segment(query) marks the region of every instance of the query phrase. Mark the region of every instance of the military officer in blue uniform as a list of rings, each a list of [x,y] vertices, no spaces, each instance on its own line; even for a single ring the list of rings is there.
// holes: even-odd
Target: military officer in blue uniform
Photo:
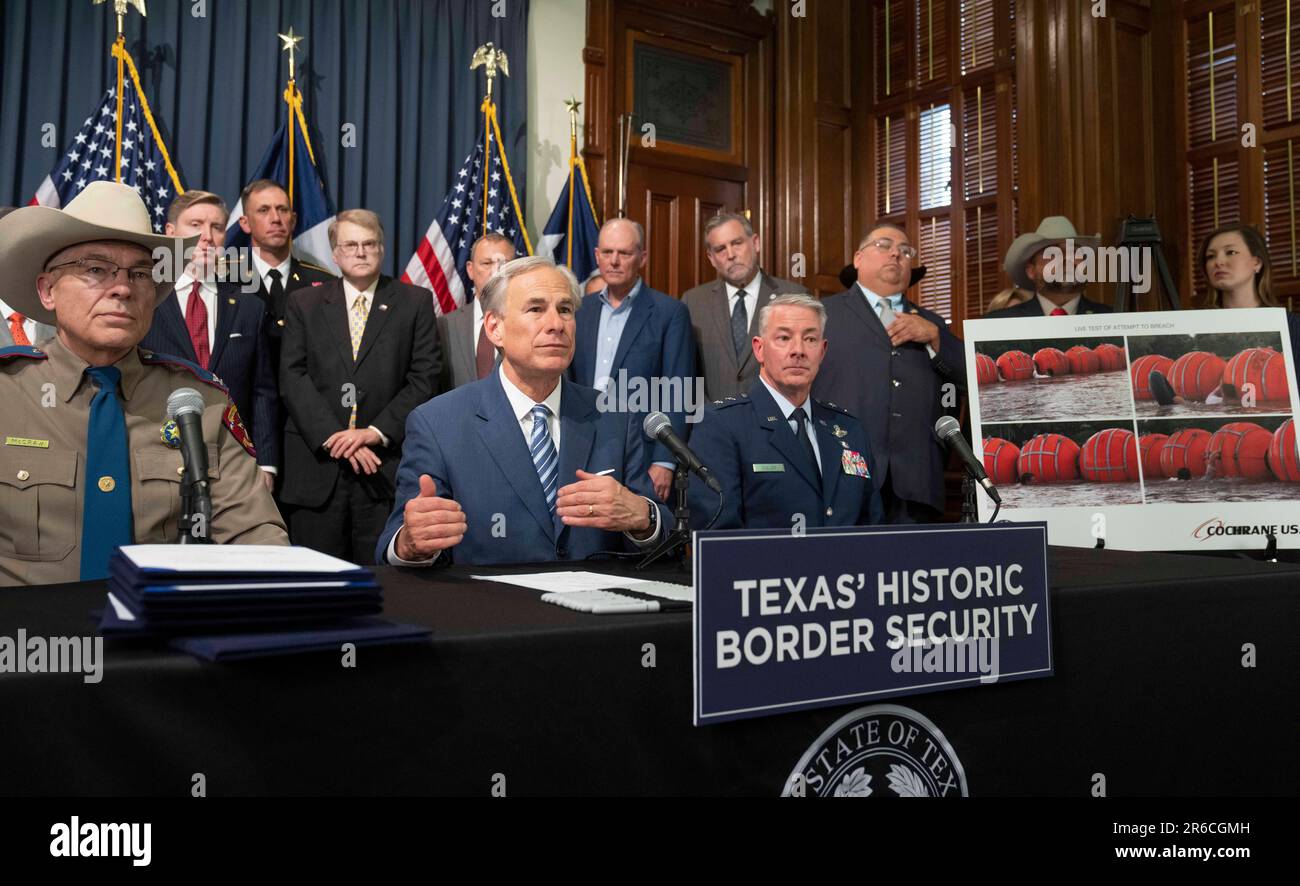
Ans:
[[[882,503],[873,483],[875,464],[864,428],[854,417],[836,405],[811,399],[810,391],[827,348],[824,308],[818,300],[804,293],[775,296],[759,313],[758,335],[751,342],[761,371],[748,393],[709,405],[690,436],[690,447],[722,484],[721,512],[711,528],[801,528],[874,524],[883,521]],[[704,528],[719,508],[719,496],[693,476],[690,491],[692,528]]]
[[[105,181],[91,183],[62,210],[39,206],[21,208],[0,219],[0,268],[13,284],[6,297],[23,314],[56,327],[56,335],[37,347],[9,347],[0,350],[0,585],[61,583],[106,577],[109,556],[121,544],[174,542],[178,533],[182,460],[166,411],[167,396],[182,386],[196,390],[205,402],[201,422],[208,451],[212,519],[207,533],[213,542],[288,544],[284,524],[260,475],[246,431],[224,388],[211,374],[187,361],[137,348],[149,328],[156,304],[171,293],[175,255],[197,241],[153,234],[148,210],[132,187]]]

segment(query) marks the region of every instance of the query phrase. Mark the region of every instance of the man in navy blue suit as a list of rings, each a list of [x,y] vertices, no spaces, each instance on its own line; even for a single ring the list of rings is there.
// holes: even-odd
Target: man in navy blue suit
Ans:
[[[642,226],[628,219],[611,219],[601,228],[595,257],[606,287],[594,297],[586,299],[577,315],[577,346],[568,377],[584,386],[593,387],[614,402],[635,401],[637,390],[680,392],[671,396],[679,402],[651,403],[636,412],[663,411],[671,420],[675,431],[684,441],[687,437],[686,411],[696,402],[695,347],[689,311],[681,301],[647,286],[640,276],[647,259]],[[665,446],[654,443],[649,477],[660,500],[666,500],[672,486],[674,462]]]
[[[219,280],[217,256],[223,246],[228,212],[221,196],[203,190],[189,190],[175,199],[169,208],[165,234],[199,238],[192,259],[178,278],[174,291],[157,306],[150,329],[140,346],[155,352],[182,357],[213,373],[226,386],[251,436],[264,483],[271,489],[280,463],[278,386],[271,365],[263,302],[236,283]]]
[[[860,423],[843,409],[813,399],[809,394],[827,349],[824,329],[826,314],[821,302],[807,294],[777,294],[758,312],[757,333],[750,343],[760,370],[748,392],[713,403],[693,430],[690,446],[700,460],[713,472],[723,487],[721,498],[693,476],[690,491],[692,528],[704,529],[716,511],[719,515],[713,529],[754,528],[799,529],[809,527],[866,525],[881,522],[882,508],[873,480],[876,468],[867,435]]]
[[[965,388],[964,344],[949,331],[944,318],[907,300],[904,295],[917,254],[905,231],[890,223],[877,223],[863,239],[854,257],[858,283],[846,292],[825,299],[829,348],[813,387],[815,397],[842,406],[866,427],[879,468],[875,481],[882,498],[887,523],[937,522],[944,510],[943,450],[933,432],[934,423],[947,410],[956,410],[959,392]]]
[[[563,378],[574,355],[575,319],[582,297],[574,274],[544,257],[525,257],[504,264],[481,292],[487,336],[501,353],[501,363],[491,375],[448,392],[415,409],[408,418],[394,508],[376,547],[376,562],[413,566],[534,562],[581,559],[600,551],[648,547],[658,540],[671,514],[651,498],[653,491],[646,475],[646,446],[638,417],[598,408],[599,392]]]

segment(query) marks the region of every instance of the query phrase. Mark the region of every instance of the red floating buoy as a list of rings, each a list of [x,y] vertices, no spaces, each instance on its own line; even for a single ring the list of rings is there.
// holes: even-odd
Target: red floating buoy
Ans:
[[[1270,470],[1276,479],[1283,482],[1300,482],[1300,459],[1297,454],[1294,421],[1288,418],[1273,434],[1268,457]]]
[[[1203,351],[1193,351],[1179,357],[1174,363],[1168,379],[1177,394],[1187,400],[1202,402],[1223,382],[1225,362],[1215,354]]]
[[[1177,431],[1166,441],[1161,453],[1161,467],[1165,477],[1183,479],[1198,478],[1204,476],[1206,469],[1206,450],[1212,434],[1202,429],[1186,428]]]
[[[997,366],[993,359],[987,355],[983,354],[976,354],[977,384],[982,385],[992,384],[998,382],[999,378]]]
[[[1141,457],[1143,473],[1147,481],[1166,479],[1161,464],[1161,454],[1165,444],[1168,439],[1168,435],[1154,433],[1141,436],[1138,441]]]
[[[1071,439],[1061,434],[1048,433],[1034,436],[1021,448],[1017,466],[1021,481],[1027,483],[1061,483],[1075,481],[1078,476],[1078,466],[1079,446]]]
[[[1065,353],[1056,348],[1049,347],[1041,349],[1034,354],[1033,361],[1038,372],[1043,375],[1057,376],[1071,373],[1071,365]]]
[[[1272,348],[1252,348],[1241,351],[1227,362],[1223,374],[1224,393],[1239,399],[1248,398],[1252,393],[1255,404],[1284,403],[1290,399],[1284,357]]]
[[[1076,374],[1089,374],[1099,372],[1101,366],[1099,357],[1093,350],[1081,345],[1070,348],[1065,354],[1069,362],[1071,373]]]
[[[1004,353],[997,358],[996,365],[1004,380],[1009,381],[1027,380],[1033,377],[1034,365],[1029,355],[1022,351],[1015,350]]]
[[[1149,378],[1152,371],[1158,371],[1168,378],[1174,364],[1172,359],[1161,355],[1151,354],[1139,358],[1131,364],[1130,373],[1135,399],[1149,401],[1155,399],[1151,391]]]
[[[1018,482],[1017,465],[1020,454],[1020,449],[1005,439],[994,437],[990,437],[983,440],[983,463],[986,472],[996,486]]]
[[[1267,461],[1268,452],[1272,443],[1272,434],[1266,429],[1252,422],[1232,422],[1213,433],[1206,450],[1207,470],[1215,477],[1243,477],[1249,479],[1267,479],[1271,473]]]
[[[1139,467],[1137,441],[1131,431],[1118,428],[1109,428],[1097,432],[1086,441],[1080,451],[1079,462],[1079,471],[1082,478],[1091,482],[1135,482],[1139,480]]]
[[[1125,368],[1126,360],[1125,350],[1115,344],[1103,343],[1093,349],[1100,362],[1100,371],[1105,372],[1118,371]]]

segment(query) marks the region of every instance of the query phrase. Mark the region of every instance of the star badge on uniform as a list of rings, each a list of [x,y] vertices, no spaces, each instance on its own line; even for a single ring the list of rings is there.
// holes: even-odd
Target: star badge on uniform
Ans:
[[[174,420],[169,420],[160,428],[162,442],[173,449],[179,448],[180,444],[180,437],[178,427]]]

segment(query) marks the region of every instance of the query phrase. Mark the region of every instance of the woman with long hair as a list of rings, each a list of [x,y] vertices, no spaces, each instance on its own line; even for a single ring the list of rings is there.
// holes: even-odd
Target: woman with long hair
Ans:
[[[1271,288],[1270,262],[1266,242],[1258,230],[1250,225],[1235,223],[1217,228],[1204,239],[1199,255],[1210,292],[1209,307],[1230,308],[1281,307]],[[1300,316],[1287,312],[1293,359],[1300,356]]]

